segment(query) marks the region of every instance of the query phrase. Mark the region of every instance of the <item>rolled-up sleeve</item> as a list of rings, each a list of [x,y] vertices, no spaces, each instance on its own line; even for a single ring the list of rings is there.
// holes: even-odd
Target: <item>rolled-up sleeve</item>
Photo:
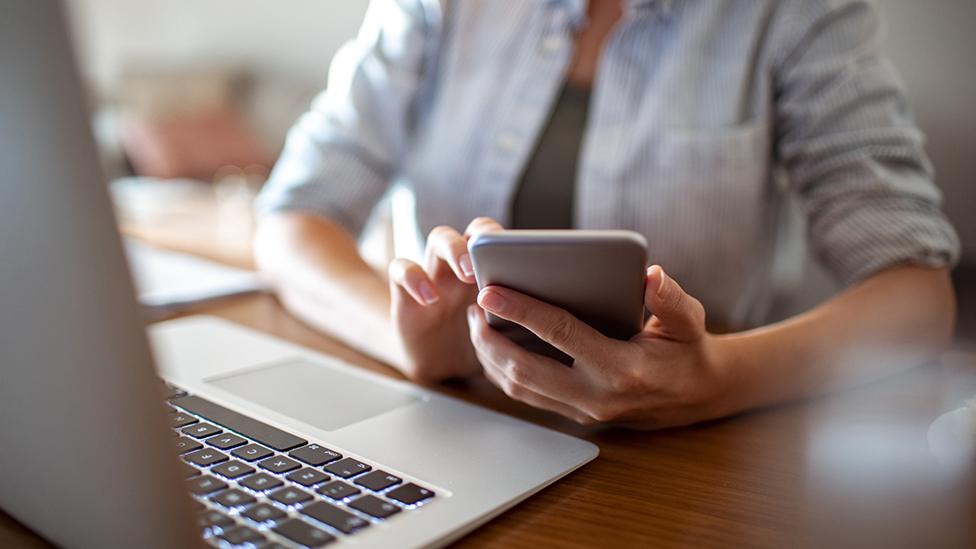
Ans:
[[[782,55],[775,70],[777,152],[808,219],[809,240],[822,263],[841,282],[849,285],[889,266],[908,263],[936,267],[952,266],[959,258],[958,236],[940,209],[941,194],[933,182],[933,171],[923,148],[924,138],[913,121],[905,91],[894,68],[879,52],[880,19],[875,7],[864,1],[802,0],[783,28]]]
[[[438,3],[419,0],[372,0],[357,37],[342,47],[332,61],[327,87],[290,131],[284,149],[256,203],[258,215],[287,210],[299,210],[331,218],[355,235],[360,233],[371,210],[386,190],[395,172],[413,128],[413,107],[428,66],[438,13],[433,12]]]

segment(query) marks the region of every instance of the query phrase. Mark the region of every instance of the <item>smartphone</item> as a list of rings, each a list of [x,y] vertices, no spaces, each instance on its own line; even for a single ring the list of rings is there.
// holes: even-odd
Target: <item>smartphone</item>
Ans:
[[[468,246],[479,290],[490,284],[509,288],[562,308],[608,337],[625,340],[641,331],[645,317],[644,302],[645,273],[648,259],[646,240],[637,232],[614,230],[504,230],[477,235],[469,241]],[[488,324],[526,349],[571,365],[572,358],[540,339],[526,328],[487,313]]]

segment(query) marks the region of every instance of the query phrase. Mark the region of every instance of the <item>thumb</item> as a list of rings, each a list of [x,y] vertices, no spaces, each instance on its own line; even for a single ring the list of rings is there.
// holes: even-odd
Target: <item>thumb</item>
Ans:
[[[648,268],[646,276],[645,305],[653,316],[648,326],[660,334],[679,341],[693,342],[705,335],[705,311],[703,305],[696,299],[688,294],[657,264]]]

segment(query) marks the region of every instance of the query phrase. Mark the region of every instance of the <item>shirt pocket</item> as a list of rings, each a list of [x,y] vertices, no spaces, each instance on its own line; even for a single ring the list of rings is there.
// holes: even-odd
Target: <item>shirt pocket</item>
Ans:
[[[749,273],[762,265],[773,197],[770,185],[770,126],[766,120],[758,120],[742,125],[712,130],[661,130],[648,138],[635,159],[640,168],[633,171],[621,206],[629,222],[648,238],[652,261],[659,262],[680,280],[689,282],[686,289],[695,291],[700,299],[726,311],[736,308],[731,301],[737,290],[745,290]],[[717,284],[706,273],[722,273],[722,284]]]
[[[742,186],[752,186],[760,181],[764,184],[770,162],[769,136],[770,128],[766,121],[760,120],[741,125],[710,130],[689,130],[685,129],[667,130],[651,138],[649,152],[662,173],[673,177],[671,187],[680,188],[683,194],[690,192],[699,193],[703,199],[725,191],[741,190]]]

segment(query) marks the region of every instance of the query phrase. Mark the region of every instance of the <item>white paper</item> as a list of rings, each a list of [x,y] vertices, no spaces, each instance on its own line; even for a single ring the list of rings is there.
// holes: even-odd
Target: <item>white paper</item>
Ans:
[[[265,290],[265,286],[254,272],[227,266],[187,254],[164,250],[130,239],[125,239],[125,248],[139,300],[145,306],[156,309],[172,309],[222,297]]]

